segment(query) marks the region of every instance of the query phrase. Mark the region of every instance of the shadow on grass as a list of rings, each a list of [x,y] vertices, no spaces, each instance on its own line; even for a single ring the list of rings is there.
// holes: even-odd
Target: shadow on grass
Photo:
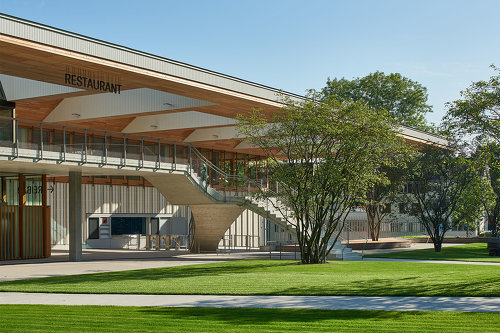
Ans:
[[[497,277],[485,278],[476,284],[469,281],[463,281],[451,282],[447,281],[421,282],[415,282],[414,278],[405,277],[401,278],[392,277],[387,279],[375,278],[367,280],[356,280],[348,282],[340,281],[336,284],[331,284],[327,286],[306,286],[283,288],[277,292],[267,293],[270,295],[292,295],[333,296],[429,296],[466,297],[474,296],[477,297],[500,297],[500,279]]]
[[[227,262],[215,264],[199,265],[192,265],[173,267],[157,268],[111,272],[50,277],[0,282],[0,290],[2,290],[2,286],[27,286],[34,285],[42,287],[45,285],[54,285],[87,282],[120,282],[125,280],[130,281],[150,281],[161,280],[166,283],[171,279],[188,278],[195,277],[199,278],[204,277],[214,277],[223,275],[240,274],[251,272],[255,272],[263,269],[281,266],[287,266],[298,265],[298,262],[282,261],[272,261],[249,260],[238,262]]]
[[[242,325],[246,324],[259,325],[265,325],[273,323],[285,322],[302,323],[310,323],[328,320],[337,320],[341,321],[365,319],[396,320],[405,315],[403,312],[381,311],[359,310],[320,310],[298,309],[269,309],[247,308],[179,308],[153,308],[143,308],[139,311],[146,313],[150,316],[163,316],[168,315],[190,320],[221,321],[233,325]],[[412,312],[416,315],[423,314],[420,312]]]
[[[471,243],[471,244],[451,246],[442,248],[441,252],[435,252],[433,248],[429,249],[409,250],[388,253],[372,254],[366,255],[367,258],[379,258],[402,259],[433,260],[443,260],[466,261],[500,262],[500,257],[493,257],[489,256],[489,252],[486,243]]]
[[[318,295],[341,296],[500,296],[500,281],[495,267],[491,266],[478,268],[467,265],[428,264],[388,263],[373,262],[357,263],[335,263],[324,265],[301,265],[296,262],[288,261],[250,260],[212,264],[172,267],[68,276],[1,282],[0,291],[57,292],[73,293],[168,294],[266,295]]]

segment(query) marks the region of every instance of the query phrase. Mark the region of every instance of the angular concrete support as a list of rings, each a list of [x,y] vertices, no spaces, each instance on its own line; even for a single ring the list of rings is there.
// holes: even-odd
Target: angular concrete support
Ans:
[[[82,215],[81,184],[81,171],[70,171],[69,174],[69,246],[69,261],[82,261]]]
[[[194,234],[192,248],[195,251],[215,251],[217,248],[220,241],[224,234],[232,224],[244,210],[245,208],[236,205],[216,204],[210,204],[206,205],[189,205],[194,218]]]

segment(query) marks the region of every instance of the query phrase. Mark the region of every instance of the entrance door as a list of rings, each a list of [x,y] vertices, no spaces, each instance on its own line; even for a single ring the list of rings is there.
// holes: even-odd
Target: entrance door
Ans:
[[[88,239],[99,239],[99,218],[89,218],[88,221]]]
[[[152,218],[150,219],[151,231],[151,235],[159,235],[159,219],[157,218]]]

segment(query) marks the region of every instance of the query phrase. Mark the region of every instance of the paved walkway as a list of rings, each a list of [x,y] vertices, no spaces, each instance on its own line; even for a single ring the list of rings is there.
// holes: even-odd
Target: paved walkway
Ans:
[[[16,260],[0,262],[0,281],[6,281],[35,278],[109,272],[153,268],[178,266],[246,259],[269,259],[269,252],[259,252],[255,251],[245,252],[234,252],[230,254],[190,254],[185,251],[141,251],[119,250],[93,250],[83,250],[83,262],[69,262],[67,252],[56,250],[51,258],[27,260]],[[364,258],[365,261],[393,261],[427,263],[482,265],[500,265],[500,263],[429,260]],[[286,253],[272,252],[272,259],[295,259],[295,253]]]
[[[195,295],[155,295],[77,294],[33,293],[0,293],[0,304],[34,304],[57,305],[146,306],[173,307],[204,307],[237,308],[247,307],[254,308],[301,309],[326,309],[330,310],[343,309],[400,311],[454,311],[477,312],[500,312],[500,297],[361,297],[339,296],[237,296]]]
[[[262,253],[236,253],[220,255],[214,254],[189,254],[185,251],[139,251],[117,250],[83,250],[83,261],[79,262],[68,262],[67,251],[56,251],[52,257],[44,259],[22,260],[16,260],[0,262],[0,281],[6,281],[24,279],[47,277],[98,273],[130,270],[165,267],[179,266],[196,264],[211,263],[225,261],[247,259],[262,256]]]

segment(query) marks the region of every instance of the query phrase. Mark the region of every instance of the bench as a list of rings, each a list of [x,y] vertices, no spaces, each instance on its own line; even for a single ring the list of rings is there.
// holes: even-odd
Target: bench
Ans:
[[[489,251],[489,255],[492,256],[500,256],[500,237],[490,237],[489,240],[488,238],[487,247]]]

